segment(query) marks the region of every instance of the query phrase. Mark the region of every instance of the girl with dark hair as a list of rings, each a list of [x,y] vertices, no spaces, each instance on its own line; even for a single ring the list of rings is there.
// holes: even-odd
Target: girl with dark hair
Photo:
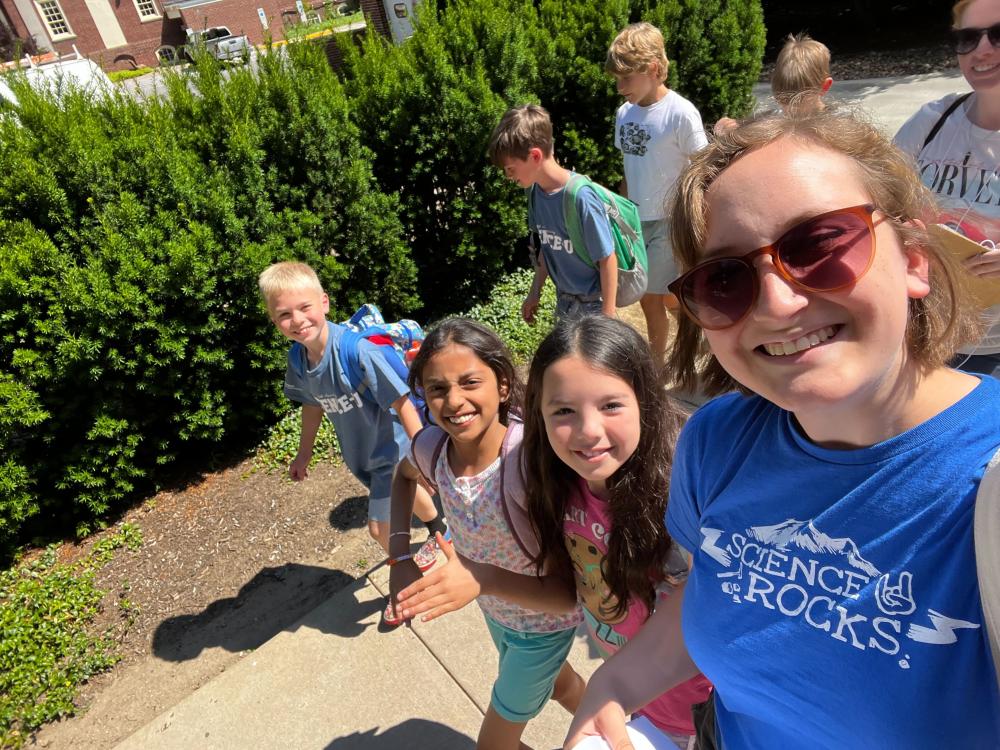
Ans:
[[[526,398],[524,451],[529,516],[538,533],[541,548],[535,560],[538,569],[572,567],[586,623],[602,656],[606,659],[639,630],[656,607],[687,576],[688,560],[664,528],[673,447],[683,418],[668,398],[645,340],[627,324],[601,315],[564,320],[543,340],[531,364]],[[691,707],[706,700],[712,687],[704,677],[697,675],[638,710],[682,748],[688,747],[694,734]]]
[[[399,465],[391,487],[390,597],[404,620],[425,612],[425,621],[477,599],[500,656],[499,673],[476,745],[479,750],[514,750],[525,746],[519,742],[527,721],[539,713],[551,697],[573,713],[585,688],[581,678],[565,661],[580,617],[570,578],[558,575],[530,575],[538,545],[527,518],[520,481],[522,424],[517,418],[523,388],[506,347],[491,330],[471,320],[449,319],[437,326],[424,341],[410,368],[410,388],[424,398],[432,423],[413,438],[408,456]],[[409,553],[408,526],[419,480],[438,490],[450,521],[455,548],[438,538],[449,562],[424,579]]]

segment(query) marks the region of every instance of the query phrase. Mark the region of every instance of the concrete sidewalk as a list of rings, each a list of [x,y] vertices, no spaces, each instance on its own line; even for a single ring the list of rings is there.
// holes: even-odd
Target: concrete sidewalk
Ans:
[[[925,74],[899,77],[845,81],[835,80],[827,97],[833,103],[862,110],[892,138],[901,125],[925,103],[936,100],[950,93],[970,91],[970,87],[956,66],[953,71],[937,74]],[[770,95],[770,84],[757,84],[752,90],[760,108],[771,108],[776,106]]]
[[[472,749],[496,673],[496,653],[476,605],[429,623],[380,634],[378,624],[387,592],[387,568],[380,566],[163,714],[116,747],[120,750],[206,750],[251,747],[263,750],[349,750]],[[958,71],[948,74],[834,83],[832,98],[863,109],[891,135],[920,105],[954,91],[969,90]],[[526,729],[525,742],[538,750],[560,747],[570,718],[558,705],[551,705]],[[570,660],[586,678],[599,663],[579,635]],[[769,106],[769,85],[754,89],[763,107]]]
[[[401,750],[421,748],[440,750],[469,750],[474,747],[496,674],[496,652],[476,604],[430,622],[379,633],[378,626],[388,589],[388,569],[381,565],[169,710],[117,746],[117,750],[226,750],[249,747],[261,750]],[[569,714],[552,702],[527,728],[523,741],[538,750],[560,747],[569,724]],[[599,665],[580,634],[569,659],[586,678]]]

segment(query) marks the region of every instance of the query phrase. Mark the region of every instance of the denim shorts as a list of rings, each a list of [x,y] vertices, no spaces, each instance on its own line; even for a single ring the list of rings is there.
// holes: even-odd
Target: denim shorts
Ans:
[[[566,659],[574,638],[575,628],[545,633],[525,633],[508,628],[485,615],[488,628],[499,653],[499,673],[493,687],[491,705],[502,718],[513,723],[525,723],[540,713],[552,694],[555,681]]]
[[[388,523],[390,519],[390,509],[391,503],[390,498],[393,473],[393,467],[382,467],[373,474],[355,474],[355,478],[362,482],[369,491],[368,506],[368,520]]]
[[[581,317],[586,315],[599,314],[603,313],[603,303],[600,295],[586,297],[564,293],[557,293],[557,302],[555,316],[559,320]]]

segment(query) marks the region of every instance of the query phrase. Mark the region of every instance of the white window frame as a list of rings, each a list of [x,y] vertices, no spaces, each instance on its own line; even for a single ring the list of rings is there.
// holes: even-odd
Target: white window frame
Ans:
[[[138,16],[141,22],[151,21],[159,19],[163,16],[162,15],[158,8],[155,0],[133,0]],[[142,5],[148,5],[152,7],[152,13],[144,14],[142,10]]]
[[[59,0],[35,0],[36,9],[52,40],[57,41],[76,37],[74,33]],[[44,6],[54,6],[58,11],[61,21],[56,21],[66,28],[66,32],[56,32],[53,26],[53,22],[46,13]]]

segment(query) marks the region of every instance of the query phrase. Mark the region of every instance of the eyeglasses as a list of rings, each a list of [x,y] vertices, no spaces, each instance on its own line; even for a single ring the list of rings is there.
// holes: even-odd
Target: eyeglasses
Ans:
[[[956,53],[960,55],[968,54],[977,48],[983,35],[987,35],[990,44],[995,48],[1000,46],[1000,22],[987,28],[979,28],[971,27],[951,30]]]
[[[759,255],[769,255],[778,273],[789,282],[807,291],[828,292],[840,290],[857,282],[870,268],[875,252],[873,205],[867,204],[831,211],[808,219],[791,228],[772,244],[740,256],[714,258],[699,264],[668,285],[669,291],[677,296],[685,313],[702,329],[721,330],[737,324],[751,312],[759,296],[759,276],[754,262]]]

